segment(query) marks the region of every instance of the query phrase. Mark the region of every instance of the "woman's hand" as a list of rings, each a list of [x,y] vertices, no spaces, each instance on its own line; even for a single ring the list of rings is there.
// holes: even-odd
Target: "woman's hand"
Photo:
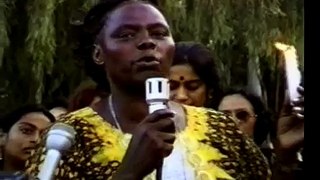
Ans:
[[[133,136],[125,156],[119,169],[117,172],[117,175],[121,175],[122,178],[124,174],[130,179],[141,179],[145,176],[149,174],[160,165],[161,165],[163,158],[167,157],[171,153],[173,149],[173,145],[175,138],[175,128],[174,123],[172,119],[170,119],[174,117],[174,113],[169,110],[165,109],[163,110],[159,110],[147,116],[136,128],[133,134]]]
[[[301,97],[295,101],[290,105],[287,100],[283,107],[277,126],[277,141],[276,150],[278,158],[285,160],[291,161],[296,157],[296,153],[303,147],[304,137],[304,88],[299,86],[298,91],[301,95]]]

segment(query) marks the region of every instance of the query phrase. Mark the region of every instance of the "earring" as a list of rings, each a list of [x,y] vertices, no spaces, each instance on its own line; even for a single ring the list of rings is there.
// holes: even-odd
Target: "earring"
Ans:
[[[100,59],[94,59],[94,62],[99,65],[105,64],[104,63],[104,61]]]

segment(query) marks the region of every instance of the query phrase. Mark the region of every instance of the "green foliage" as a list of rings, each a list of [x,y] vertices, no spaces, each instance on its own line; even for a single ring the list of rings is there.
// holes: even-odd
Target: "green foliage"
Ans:
[[[166,15],[169,19],[176,40],[199,41],[205,44],[212,49],[215,56],[215,60],[219,68],[223,87],[238,86],[247,86],[247,62],[252,59],[258,71],[257,73],[262,87],[262,96],[271,109],[275,110],[278,103],[277,99],[279,94],[278,90],[279,82],[279,71],[277,58],[274,43],[278,41],[295,46],[298,50],[298,54],[303,69],[303,38],[304,34],[303,29],[304,3],[300,0],[205,0],[199,1],[191,0],[163,0],[161,4]]]
[[[100,0],[0,0],[0,105],[1,111],[6,111],[19,104],[27,102],[40,102],[60,96],[69,96],[85,77],[84,73],[73,56],[73,50],[76,45],[76,35],[77,29],[74,25],[80,24],[84,14]],[[266,90],[270,91],[269,84],[275,83],[278,76],[274,72],[278,71],[273,44],[276,40],[295,45],[298,49],[299,57],[303,57],[303,23],[304,3],[300,0],[175,0],[160,0],[161,7],[165,13],[173,30],[175,40],[200,41],[212,49],[219,67],[224,86],[237,85],[246,85],[246,66],[249,58],[260,59],[256,62],[260,69],[260,77]]]
[[[304,64],[304,48],[304,31],[303,27],[304,9],[304,5],[303,1],[297,0],[251,0],[247,1],[235,0],[207,0],[203,1],[181,0],[177,2],[173,0],[164,0],[161,5],[169,18],[176,40],[191,40],[200,41],[212,48],[214,54],[219,68],[223,87],[236,86],[247,86],[247,63],[251,58],[257,67],[257,72],[262,88],[262,95],[266,103],[272,110],[277,111],[281,102],[281,92],[279,92],[280,86],[282,82],[280,76],[279,62],[277,58],[274,43],[277,41],[293,45],[297,48],[302,71]]]
[[[5,49],[8,47],[10,42],[9,43],[8,30],[8,24],[7,20],[9,8],[9,3],[5,0],[0,0],[0,69],[2,65],[2,61]]]
[[[0,67],[0,111],[5,112],[10,110],[20,104],[27,103],[38,103],[61,96],[67,97],[78,85],[85,77],[79,62],[75,61],[73,55],[73,50],[76,44],[76,40],[74,35],[76,30],[71,24],[74,18],[78,19],[77,12],[87,10],[97,2],[97,0],[66,0],[62,1],[52,0],[27,0],[23,1],[19,0],[0,1],[0,56],[0,62],[4,61]],[[4,54],[1,53],[5,49]]]

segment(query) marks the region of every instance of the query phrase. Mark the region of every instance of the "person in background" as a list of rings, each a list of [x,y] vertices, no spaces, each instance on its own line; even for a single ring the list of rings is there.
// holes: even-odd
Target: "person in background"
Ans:
[[[52,113],[56,119],[62,115],[66,113],[67,113],[68,109],[68,101],[64,98],[54,98],[53,101],[49,102],[50,103],[45,103],[46,108],[51,112],[49,113]]]
[[[268,148],[263,148],[262,150],[271,165],[273,173],[273,179],[301,179],[302,175],[301,160],[298,159],[299,151],[303,146],[304,134],[304,88],[299,86],[298,91],[302,96],[294,102],[294,106],[289,105],[286,98],[281,114],[278,117],[278,121],[274,124],[275,121],[272,121],[271,117],[264,106],[260,98],[243,90],[236,90],[232,89],[223,93],[216,103],[215,107],[219,110],[233,117],[236,121],[240,129],[254,139],[255,143],[261,147],[262,143],[266,140],[268,134],[270,133],[270,142],[272,145]]]
[[[25,166],[25,162],[29,157],[34,149],[37,143],[45,130],[49,125],[55,121],[55,117],[46,109],[42,106],[38,105],[25,105],[13,111],[1,118],[0,123],[0,127],[2,132],[0,142],[0,153],[1,157],[0,164],[0,171],[10,172],[23,171]]]
[[[94,83],[86,83],[81,85],[80,85],[70,97],[69,100],[69,104],[68,111],[71,112],[76,110],[81,109],[85,107],[90,106],[100,101],[103,97],[107,96],[107,93],[102,90]]]
[[[233,117],[236,121],[241,131],[242,131],[254,139],[255,143],[260,146],[266,139],[272,127],[271,114],[267,110],[262,101],[261,98],[250,93],[248,93],[244,90],[230,89],[221,94],[221,95],[217,100],[216,104],[218,104],[214,108],[229,115]]]
[[[218,100],[212,104],[214,104],[214,108],[230,116],[235,120],[238,125],[239,129],[245,133],[254,140],[254,141],[260,148],[270,164],[272,162],[273,152],[272,145],[270,141],[270,133],[274,132],[272,124],[271,114],[269,113],[267,109],[262,102],[261,98],[251,93],[249,93],[242,89],[229,89],[220,94],[222,95],[215,100]]]
[[[206,108],[183,105],[169,101],[168,108],[149,113],[145,97],[145,82],[148,78],[157,77],[168,78],[174,53],[175,45],[169,25],[163,14],[153,5],[146,1],[132,0],[108,0],[100,3],[91,9],[85,18],[83,26],[84,32],[81,39],[81,47],[79,51],[85,61],[85,67],[91,78],[99,84],[108,84],[110,94],[93,105],[70,113],[60,118],[58,123],[64,123],[74,128],[76,132],[75,143],[62,158],[56,170],[54,179],[100,179],[127,180],[155,179],[158,174],[155,170],[162,166],[162,179],[205,179],[209,180],[222,179],[244,179],[270,179],[270,169],[266,160],[259,149],[252,140],[243,134],[237,127],[234,121],[220,112]],[[43,138],[34,155],[28,160],[26,173],[36,177],[45,158],[45,142]]]
[[[212,53],[207,47],[200,43],[194,42],[176,42],[176,47],[172,65],[170,69],[170,73],[169,77],[170,81],[170,99],[176,102],[184,104],[189,105],[200,107],[212,107],[212,102],[214,98],[219,96],[221,89],[219,85],[219,77],[217,72],[216,65],[214,61]]]

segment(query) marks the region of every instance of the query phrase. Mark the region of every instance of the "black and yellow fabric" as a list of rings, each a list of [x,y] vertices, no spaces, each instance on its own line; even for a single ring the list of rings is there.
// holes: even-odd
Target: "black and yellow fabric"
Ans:
[[[182,131],[178,132],[174,147],[183,151],[184,156],[183,160],[186,167],[193,177],[190,179],[216,180],[221,179],[250,180],[271,179],[271,173],[267,161],[259,149],[252,140],[241,132],[233,120],[221,113],[210,109],[187,106],[182,106],[185,112],[186,126]],[[120,131],[103,119],[94,111],[90,108],[84,108],[64,116],[59,122],[64,122],[74,127],[77,133],[75,145],[64,155],[56,171],[56,175],[55,179],[83,179],[87,180],[92,179],[111,179],[112,175],[118,168],[126,152],[131,138],[131,134],[125,134]],[[27,163],[27,173],[33,176],[37,175],[45,158],[45,154],[44,139],[34,153]],[[155,180],[155,172],[144,178],[152,180]]]

